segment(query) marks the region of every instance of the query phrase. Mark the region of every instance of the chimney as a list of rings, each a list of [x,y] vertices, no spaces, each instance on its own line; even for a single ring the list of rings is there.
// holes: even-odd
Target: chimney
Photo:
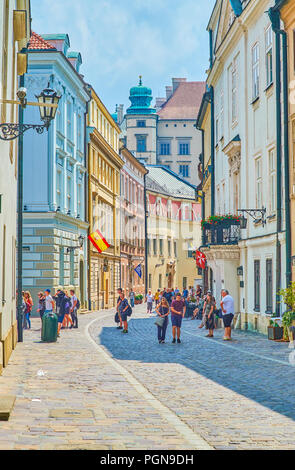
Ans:
[[[180,83],[186,82],[187,79],[185,78],[172,78],[172,83],[173,93],[175,92],[178,87]]]
[[[78,73],[79,73],[80,65],[81,67],[82,61],[81,54],[73,51],[74,52],[70,52],[67,54],[67,58],[69,61],[73,66]]]
[[[167,86],[165,87],[166,89],[166,100],[167,100],[172,96],[173,92],[173,87],[171,86]]]
[[[119,125],[122,123],[124,114],[124,106],[125,105],[121,104],[117,107],[117,121]]]
[[[156,101],[155,106],[157,110],[158,111],[166,101],[166,98],[158,98],[160,97],[156,98]]]

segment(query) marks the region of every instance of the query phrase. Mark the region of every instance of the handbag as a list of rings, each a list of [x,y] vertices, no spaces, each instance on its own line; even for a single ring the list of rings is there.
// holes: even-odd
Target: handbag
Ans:
[[[120,321],[118,312],[116,312],[114,319],[115,323],[119,323]]]
[[[155,322],[155,325],[160,326],[158,327],[163,328],[165,321],[165,317],[158,317]]]

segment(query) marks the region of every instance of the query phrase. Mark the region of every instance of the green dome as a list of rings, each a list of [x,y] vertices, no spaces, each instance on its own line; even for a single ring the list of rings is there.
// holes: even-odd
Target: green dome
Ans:
[[[126,110],[127,114],[148,114],[155,113],[156,109],[151,107],[151,102],[153,98],[151,89],[142,85],[142,76],[139,77],[139,82],[138,86],[132,87],[130,90],[130,94],[129,98],[131,102],[131,106]]]

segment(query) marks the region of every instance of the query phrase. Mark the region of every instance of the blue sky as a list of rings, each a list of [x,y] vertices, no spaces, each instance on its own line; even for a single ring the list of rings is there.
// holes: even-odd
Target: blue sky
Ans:
[[[185,77],[189,80],[205,80],[205,71],[208,67],[208,34],[206,29],[215,0],[62,0],[31,0],[32,14],[32,30],[38,33],[69,33],[71,49],[81,53],[83,62],[81,69],[87,82],[91,83],[108,109],[113,113],[116,103],[124,103],[125,107],[129,105],[129,88],[137,84],[139,75],[143,75],[143,83],[153,89],[153,97],[165,96],[165,85],[171,85],[171,77]]]

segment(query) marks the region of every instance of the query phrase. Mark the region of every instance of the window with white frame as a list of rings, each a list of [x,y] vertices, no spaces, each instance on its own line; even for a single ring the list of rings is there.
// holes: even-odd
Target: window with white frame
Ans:
[[[262,207],[262,158],[260,157],[255,160],[255,186],[256,204],[256,208],[259,209]]]
[[[171,154],[170,147],[170,142],[169,140],[167,141],[160,141],[159,147],[160,153],[160,155],[169,155]]]
[[[269,86],[273,81],[273,37],[272,28],[273,27],[269,26],[266,31],[265,34],[265,43],[266,63],[266,85]]]
[[[57,205],[61,210],[63,205],[62,199],[63,187],[63,175],[62,171],[58,170],[57,173],[56,191],[57,195],[56,200]]]
[[[72,140],[72,118],[73,120],[72,111],[72,105],[71,101],[67,101],[67,138],[70,140]]]
[[[179,141],[179,149],[178,154],[181,155],[189,155],[190,153],[190,142],[184,141]]]
[[[238,115],[237,108],[237,81],[238,77],[237,64],[237,58],[235,58],[232,65],[232,88],[231,92],[232,96],[232,123],[236,122],[237,120]]]
[[[220,138],[221,140],[224,136],[224,95],[223,88],[220,93],[220,112],[219,117],[220,115]]]
[[[275,149],[271,149],[269,152],[269,195],[270,213],[274,213],[276,209],[276,164]]]
[[[252,96],[253,100],[257,99],[259,96],[259,43],[257,43],[253,46],[252,51],[252,81],[253,85]]]
[[[187,164],[183,164],[179,165],[179,173],[182,177],[186,178],[189,177],[189,165]]]

